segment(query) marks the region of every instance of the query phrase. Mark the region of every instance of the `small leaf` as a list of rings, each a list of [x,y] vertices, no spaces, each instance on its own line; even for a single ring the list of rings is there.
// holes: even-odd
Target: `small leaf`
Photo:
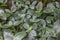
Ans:
[[[36,38],[34,37],[38,35],[37,34],[35,30],[33,30],[29,33],[28,38],[29,36],[29,40],[34,40]]]
[[[26,30],[27,29],[29,28],[29,24],[28,23],[24,23],[23,26]]]
[[[60,32],[60,21],[58,19],[54,24],[54,29],[58,32]]]
[[[26,36],[26,32],[20,32],[15,35],[13,40],[21,40]]]
[[[39,22],[41,20],[39,19],[30,19],[30,22]]]
[[[13,35],[11,31],[7,30],[4,30],[3,28],[4,40],[13,40]]]
[[[36,7],[37,11],[39,8],[41,10],[43,7],[43,3],[41,2],[39,2]]]

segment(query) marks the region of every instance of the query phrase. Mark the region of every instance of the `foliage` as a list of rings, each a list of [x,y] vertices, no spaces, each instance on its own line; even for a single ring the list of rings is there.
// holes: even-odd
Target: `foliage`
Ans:
[[[0,40],[59,40],[60,38],[59,39],[60,35],[60,6],[59,2],[55,2],[57,1],[49,3],[48,3],[45,8],[43,5],[45,5],[41,2],[38,2],[34,0],[13,0],[13,4],[11,10],[7,9],[6,6],[7,1],[1,0],[0,1],[0,5],[4,5],[2,6],[0,6]]]

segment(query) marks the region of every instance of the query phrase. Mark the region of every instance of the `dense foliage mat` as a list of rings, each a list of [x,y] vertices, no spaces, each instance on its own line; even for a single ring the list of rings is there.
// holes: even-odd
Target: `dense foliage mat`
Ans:
[[[46,6],[47,7],[44,7],[42,2],[40,2],[42,1],[38,2],[35,0],[15,0],[11,1],[13,2],[11,10],[7,9],[6,6],[7,0],[0,0],[0,40],[60,40],[60,6],[59,2],[56,1],[48,3]]]

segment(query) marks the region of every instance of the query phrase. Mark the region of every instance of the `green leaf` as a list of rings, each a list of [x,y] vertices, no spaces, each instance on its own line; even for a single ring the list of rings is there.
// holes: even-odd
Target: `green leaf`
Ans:
[[[60,32],[60,20],[56,20],[58,21],[54,22],[54,27],[53,28],[58,32],[56,33]]]
[[[0,32],[0,40],[3,40],[3,36],[1,35],[3,35],[1,30]]]
[[[39,19],[30,19],[30,22],[39,22],[41,20]]]
[[[20,33],[16,33],[13,40],[21,40],[26,36],[26,32],[18,32]]]
[[[35,30],[33,30],[29,33],[28,37],[30,38],[27,39],[31,40],[35,40],[35,36],[37,36],[37,34]]]
[[[7,29],[3,29],[3,32],[4,40],[13,40],[13,35],[12,31]]]

